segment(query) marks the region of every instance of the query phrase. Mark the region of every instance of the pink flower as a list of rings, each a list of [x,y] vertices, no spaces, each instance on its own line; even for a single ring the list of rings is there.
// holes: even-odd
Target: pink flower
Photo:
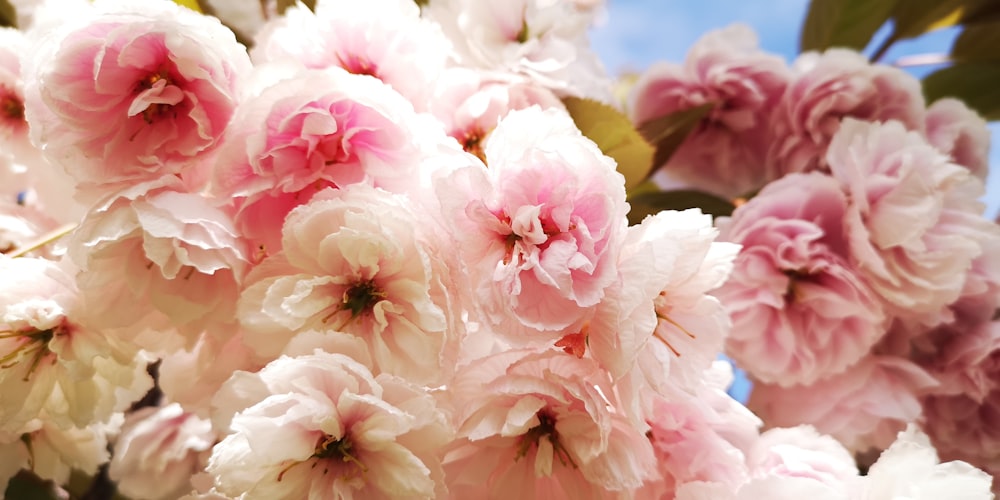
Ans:
[[[730,322],[719,301],[706,293],[722,284],[729,272],[739,247],[733,244],[713,242],[717,233],[711,224],[711,217],[695,209],[683,211],[664,211],[643,220],[641,224],[629,227],[617,265],[619,278],[609,289],[604,299],[596,306],[588,327],[587,350],[617,382],[626,377],[631,379],[628,390],[618,389],[624,400],[631,400],[647,388],[662,396],[672,387],[696,388],[702,384],[705,373],[721,349]],[[643,412],[635,409],[635,417]]]
[[[168,176],[152,182],[141,183],[103,199],[80,224],[70,243],[70,253],[84,271],[77,279],[88,294],[103,293],[107,301],[100,307],[108,313],[101,316],[102,326],[113,328],[127,325],[138,331],[142,319],[155,310],[175,325],[196,336],[205,326],[232,323],[234,319],[238,279],[242,277],[248,258],[246,244],[238,235],[230,217],[206,198],[188,190],[176,177]],[[126,303],[133,304],[126,312],[120,307]]]
[[[236,222],[241,232],[267,255],[280,251],[280,228],[286,214],[326,187],[344,187],[358,182],[399,191],[417,182],[415,170],[436,142],[428,137],[410,104],[391,89],[374,78],[350,74],[338,68],[288,73],[278,69],[264,68],[260,78],[277,80],[239,108],[220,151],[212,189],[218,197],[235,197]],[[444,141],[444,135],[439,135],[431,135]]]
[[[549,498],[556,499],[603,498],[611,493],[633,489],[652,476],[655,461],[649,440],[631,424],[614,399],[614,393],[606,374],[591,360],[568,356],[558,351],[508,350],[473,362],[463,368],[449,385],[449,395],[454,402],[459,439],[448,450],[444,460],[450,491],[457,498]]]
[[[674,390],[669,398],[656,398],[648,418],[650,429],[647,433],[657,457],[657,469],[662,479],[653,481],[643,486],[638,498],[673,498],[678,487],[686,483],[701,481],[723,484],[733,492],[749,479],[749,469],[746,462],[747,458],[739,443],[730,442],[726,428],[735,424],[749,424],[745,430],[750,432],[756,441],[758,421],[734,400],[728,399],[728,405],[719,405],[720,395],[712,393],[714,388],[706,386],[696,395]],[[737,407],[743,410],[743,415],[732,411]]]
[[[497,333],[516,336],[529,331],[557,332],[582,320],[589,309],[603,299],[606,288],[617,279],[615,264],[626,228],[624,180],[612,161],[578,131],[564,111],[530,108],[512,112],[498,125],[485,149],[489,168],[479,165],[461,168],[437,183],[437,191],[472,282],[478,284],[473,293],[493,323],[505,325]]]
[[[952,161],[969,169],[973,175],[985,182],[989,164],[988,158],[990,142],[990,133],[986,121],[965,105],[963,101],[951,98],[944,98],[936,101],[928,108],[926,118],[926,134],[929,142],[942,152],[949,155]]]
[[[663,167],[666,175],[691,185],[725,197],[741,196],[758,189],[777,175],[765,162],[768,145],[772,142],[768,129],[771,115],[791,76],[783,60],[758,50],[756,35],[745,25],[735,25],[704,35],[691,49],[683,66],[660,63],[653,65],[637,82],[629,98],[629,109],[632,120],[639,125],[663,116],[707,104],[714,104],[713,108]]]
[[[452,430],[431,395],[403,379],[387,375],[373,376],[364,366],[343,355],[318,351],[308,356],[278,358],[257,373],[237,372],[215,398],[218,424],[230,421],[230,434],[214,447],[207,468],[220,492],[247,499],[298,498],[440,498],[445,493],[439,450],[450,441]]]
[[[114,445],[114,452],[109,469],[109,475],[116,483],[118,490],[132,498],[155,500],[174,499],[192,490],[191,476],[202,469],[207,458],[207,452],[215,442],[216,438],[210,422],[184,411],[180,405],[175,403],[160,407],[145,407],[127,415]]]
[[[833,174],[851,201],[844,220],[850,247],[850,260],[893,311],[933,326],[948,319],[947,305],[959,298],[974,260],[982,254],[984,246],[1000,239],[1000,228],[982,217],[982,204],[977,201],[983,191],[983,184],[962,167],[953,164],[915,132],[907,132],[899,121],[882,124],[845,120],[831,143],[826,157]]]
[[[440,381],[449,365],[448,356],[462,332],[447,260],[445,253],[449,241],[430,224],[421,222],[422,213],[406,197],[358,184],[339,190],[326,190],[288,216],[283,229],[283,251],[266,259],[249,276],[239,304],[239,318],[246,331],[246,343],[264,358],[274,358],[296,333],[312,330],[360,337],[368,346],[375,372],[387,372],[429,383]]]
[[[251,68],[248,57],[231,32],[216,20],[166,2],[145,2],[140,5],[121,0],[98,1],[94,13],[53,30],[35,53],[26,72],[26,111],[36,143],[45,144],[49,158],[65,167],[80,183],[93,187],[123,181],[140,181],[183,172],[191,160],[215,147],[233,111],[239,78]]]
[[[432,104],[432,112],[444,124],[446,132],[460,143],[464,150],[486,161],[484,149],[490,135],[499,121],[509,112],[537,105],[543,108],[564,108],[563,104],[552,92],[525,79],[462,68],[451,68],[444,75]]]
[[[742,245],[732,276],[716,293],[732,317],[733,327],[726,348],[727,352],[758,381],[786,386],[808,384],[843,371],[866,355],[885,332],[887,325],[880,298],[849,262],[843,226],[848,202],[835,180],[819,173],[789,175],[770,184],[748,203],[738,208],[731,219],[720,221],[723,239]]]
[[[243,341],[242,331],[222,328],[215,328],[202,334],[189,346],[180,346],[167,349],[157,353],[160,357],[157,382],[167,401],[175,402],[183,406],[185,412],[204,418],[209,418],[212,397],[234,372],[239,370],[248,371],[257,371],[265,365]]]
[[[36,155],[28,137],[28,124],[25,117],[23,86],[19,56],[29,50],[29,45],[28,41],[22,32],[12,28],[3,28],[0,32],[0,136],[5,152],[10,152],[16,157],[24,157],[26,153],[32,156]]]
[[[995,389],[980,400],[963,394],[934,396],[926,398],[923,403],[924,418],[922,427],[927,433],[942,457],[947,460],[962,460],[986,471],[995,477],[1000,471],[1000,431],[995,424],[1000,415],[1000,389]],[[997,370],[991,374],[995,380]],[[994,485],[996,490],[1000,485]]]
[[[255,63],[287,61],[298,61],[308,68],[340,67],[351,73],[375,76],[406,97],[418,110],[426,110],[431,102],[431,96],[444,68],[451,46],[438,25],[420,17],[420,7],[410,0],[371,0],[364,2],[345,0],[321,0],[315,4],[315,13],[307,8],[294,6],[265,25],[258,34],[251,54]]]
[[[858,52],[840,49],[832,49],[820,54],[811,52],[800,55],[792,67],[796,73],[774,112],[771,134],[774,139],[769,152],[769,164],[783,172],[802,172],[827,168],[826,149],[839,128],[842,120],[848,117],[869,121],[899,120],[908,130],[923,131],[925,117],[924,104],[919,81],[902,70],[886,65],[872,64]]]
[[[840,374],[829,377],[812,384],[784,388],[776,385],[755,384],[748,406],[771,426],[811,425],[824,434],[829,434],[853,451],[864,451],[870,448],[884,449],[892,442],[896,434],[905,427],[906,423],[916,421],[921,415],[920,398],[937,387],[936,380],[912,362],[898,357],[872,355],[863,359]]]

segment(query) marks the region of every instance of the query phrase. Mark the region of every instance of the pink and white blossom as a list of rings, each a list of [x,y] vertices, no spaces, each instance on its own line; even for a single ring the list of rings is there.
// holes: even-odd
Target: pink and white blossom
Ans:
[[[216,437],[210,422],[187,412],[178,404],[173,403],[162,407],[145,407],[127,415],[114,445],[114,453],[108,470],[110,478],[116,482],[118,490],[130,498],[154,500],[174,499],[192,490],[191,476],[203,468]]]
[[[266,67],[258,71],[265,84],[259,93],[238,108],[217,161],[212,190],[219,197],[234,198],[235,220],[241,233],[266,255],[280,251],[280,228],[287,214],[294,208],[309,201],[316,193],[328,187],[342,188],[354,183],[362,183],[399,192],[417,188],[421,162],[446,138],[441,130],[425,126],[408,102],[386,85],[372,77],[350,74],[339,68],[303,71]]]
[[[866,357],[840,374],[825,378],[809,385],[782,387],[777,385],[755,384],[748,406],[771,426],[787,427],[805,424],[814,426],[819,432],[831,435],[852,451],[865,451],[871,448],[884,449],[890,445],[898,432],[922,416],[921,398],[935,389],[939,384],[931,375],[912,362],[899,357],[870,355]]]
[[[542,498],[553,499],[606,498],[614,493],[623,494],[653,477],[655,460],[650,442],[641,431],[633,427],[616,402],[609,378],[591,359],[574,357],[555,350],[508,350],[471,363],[461,370],[449,386],[448,396],[453,403],[459,439],[449,446],[444,461],[449,490],[454,498]]]
[[[90,306],[96,298],[81,295],[74,283],[72,266],[38,258],[0,256],[0,273],[4,278],[0,286],[0,391],[4,396],[0,401],[0,432],[20,433],[44,412],[47,421],[61,428],[83,427],[109,419],[113,413],[124,410],[151,387],[152,381],[145,372],[145,357],[138,354],[134,347],[107,337],[100,329],[94,328]]]
[[[866,476],[858,478],[853,486],[852,498],[863,500],[886,500],[902,498],[929,499],[948,498],[974,500],[992,500],[991,483],[996,480],[985,472],[963,462],[957,461],[941,463],[927,436],[918,430],[915,425],[909,425],[905,431],[901,431],[897,438],[870,468]]]
[[[144,2],[140,5],[122,0],[103,0],[96,3],[92,13],[47,31],[30,57],[25,58],[25,109],[35,143],[44,144],[48,159],[63,166],[91,195],[83,198],[91,199],[105,193],[106,185],[147,180],[166,174],[182,174],[191,161],[215,147],[232,115],[242,75],[250,70],[249,57],[230,31],[213,18],[194,13],[171,2]]]
[[[450,44],[438,25],[421,17],[419,5],[409,0],[372,0],[361,2],[346,0],[318,0],[313,11],[303,5],[293,5],[281,16],[271,19],[257,34],[251,55],[255,63],[295,60],[308,68],[340,67],[353,74],[368,75],[378,78],[408,99],[417,110],[429,109],[432,95],[444,69],[450,50]]]
[[[834,179],[818,173],[789,175],[770,184],[746,204],[738,208],[731,218],[720,221],[723,239],[742,245],[732,276],[716,293],[733,319],[733,329],[726,346],[726,352],[758,381],[784,386],[812,383],[843,371],[866,355],[885,333],[887,321],[880,298],[849,260],[849,250],[843,226],[848,209],[848,200]]]
[[[607,102],[611,102],[610,81],[596,54],[590,47],[586,35],[594,14],[578,8],[574,2],[555,2],[547,0],[516,0],[507,2],[482,4],[476,0],[434,0],[424,9],[424,14],[441,25],[444,32],[454,46],[453,58],[458,65],[475,68],[522,75],[562,96],[569,95],[592,98]]]
[[[305,498],[440,498],[445,492],[440,450],[451,438],[452,429],[430,394],[403,379],[384,374],[375,377],[364,366],[345,356],[318,351],[308,356],[278,358],[257,373],[238,372],[216,396],[217,422],[230,433],[214,447],[207,468],[220,492],[249,500],[284,497]]]
[[[774,111],[771,133],[774,138],[768,154],[768,163],[782,173],[827,170],[826,149],[845,118],[876,122],[892,120],[899,121],[906,129],[920,132],[924,131],[925,111],[921,88],[917,79],[900,69],[885,65],[872,64],[860,53],[844,49],[831,49],[822,53],[808,52],[799,56],[793,64],[794,77]]]
[[[343,189],[320,192],[311,202],[294,210],[285,221],[281,252],[264,260],[249,276],[239,303],[239,319],[246,330],[245,343],[266,359],[276,356],[296,333],[312,330],[359,337],[367,344],[375,372],[390,372],[424,382],[440,381],[462,334],[451,279],[453,266],[446,254],[447,243],[432,225],[420,222],[421,212],[405,197],[363,185],[350,185]]]
[[[952,163],[916,132],[908,132],[900,122],[870,123],[847,119],[834,136],[826,156],[831,172],[851,201],[844,219],[850,250],[850,260],[893,311],[932,325],[949,319],[945,307],[959,298],[973,261],[983,253],[984,246],[1000,239],[1000,228],[982,217],[982,204],[977,201],[984,189],[982,183],[966,169]]]
[[[990,133],[986,121],[967,106],[963,101],[952,98],[946,98],[935,101],[927,110],[925,124],[928,141],[941,151],[949,156],[953,162],[969,169],[974,176],[985,182],[989,166]]]
[[[222,325],[234,322],[238,280],[242,277],[249,259],[247,245],[237,232],[229,215],[204,196],[190,192],[176,177],[168,176],[157,180],[133,185],[102,200],[80,224],[70,243],[70,254],[83,270],[77,281],[89,293],[103,293],[108,300],[101,305],[104,311],[115,310],[99,316],[104,327],[119,328],[128,325],[135,331],[142,325],[160,325],[164,319],[194,336],[207,325]],[[142,305],[123,312],[119,306],[125,302]],[[155,350],[158,346],[142,346]]]
[[[550,332],[543,335],[559,337],[556,333],[583,320],[591,307],[599,303],[617,276],[615,265],[626,228],[624,180],[612,161],[578,131],[564,110],[530,108],[510,113],[494,130],[485,152],[489,169],[480,164],[458,169],[436,184],[437,193],[474,288],[472,292],[493,325],[503,325],[497,333],[517,337],[534,332]]]
[[[664,62],[655,64],[642,75],[631,91],[628,107],[631,119],[639,126],[668,115],[707,105],[712,108],[663,167],[662,173],[671,178],[724,197],[738,197],[756,190],[779,175],[766,162],[767,147],[773,140],[769,134],[771,115],[792,76],[783,59],[759,50],[756,36],[748,26],[734,25],[705,35],[691,47],[683,66]]]

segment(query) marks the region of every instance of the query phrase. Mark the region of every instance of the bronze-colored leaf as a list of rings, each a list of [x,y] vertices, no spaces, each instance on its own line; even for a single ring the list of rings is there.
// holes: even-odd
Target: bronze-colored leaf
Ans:
[[[282,15],[289,8],[300,2],[308,8],[313,11],[315,11],[315,0],[277,0],[277,12]]]
[[[17,28],[17,19],[16,10],[9,0],[0,0],[0,26],[5,27],[10,27]]]
[[[594,100],[570,97],[562,100],[577,126],[586,136],[596,143],[603,153],[616,160],[618,170],[625,178],[626,189],[637,185],[647,178],[653,165],[654,149],[640,134],[624,114],[608,105]]]
[[[1000,3],[995,0],[900,0],[893,9],[892,18],[894,23],[893,38],[898,39],[914,38],[928,32],[956,25],[973,23],[986,20],[983,16],[1000,15]]]
[[[699,208],[704,213],[709,214],[715,217],[731,215],[735,208],[732,202],[704,192],[692,190],[676,190],[674,191],[644,192],[635,194],[628,198],[631,208],[628,217],[630,226],[638,224],[647,216],[666,210],[684,210],[692,208]]]
[[[982,23],[966,26],[956,39],[951,49],[951,59],[958,63],[993,61],[1000,62],[1000,22],[993,22],[989,23]]]
[[[641,123],[638,128],[640,134],[655,147],[655,154],[653,158],[653,171],[666,164],[690,133],[694,131],[701,122],[715,106],[715,103],[707,103],[702,105],[673,113]]]
[[[844,47],[860,50],[864,49],[878,30],[888,19],[897,1],[907,0],[811,0],[800,38],[800,51],[823,50],[833,47]]]
[[[923,81],[923,89],[928,102],[947,96],[955,97],[963,100],[971,108],[975,110],[987,120],[1000,120],[1000,84],[1000,62],[970,62],[957,64],[937,71],[927,76]]]

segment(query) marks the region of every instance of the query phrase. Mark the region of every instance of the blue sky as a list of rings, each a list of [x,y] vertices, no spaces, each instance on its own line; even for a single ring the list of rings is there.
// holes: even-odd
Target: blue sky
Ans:
[[[613,74],[619,74],[626,71],[642,71],[652,63],[661,60],[676,62],[682,61],[689,47],[705,32],[739,22],[747,23],[756,30],[762,49],[783,56],[791,62],[797,52],[799,31],[809,2],[805,0],[608,0],[607,14],[601,25],[592,31],[591,38],[593,46]],[[956,30],[941,30],[914,41],[899,43],[882,60],[891,62],[904,55],[947,52],[955,35]],[[992,218],[1000,211],[1000,173],[994,171],[1000,167],[1000,148],[994,146],[991,150],[990,163],[994,170],[987,181],[986,214]],[[1000,122],[991,125],[994,145],[1000,141]]]

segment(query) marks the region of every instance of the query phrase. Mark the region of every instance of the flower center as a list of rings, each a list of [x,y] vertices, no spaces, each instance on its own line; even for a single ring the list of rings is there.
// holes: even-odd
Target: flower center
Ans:
[[[148,75],[136,83],[136,90],[139,94],[139,103],[133,103],[133,107],[138,106],[142,109],[141,113],[143,120],[149,125],[156,119],[168,113],[174,105],[181,100],[182,92],[173,83],[166,71],[162,69]],[[139,112],[136,108],[134,112]],[[129,116],[133,116],[132,111]]]
[[[345,291],[343,297],[343,304],[341,310],[349,310],[353,319],[366,312],[369,312],[377,302],[385,298],[386,294],[378,288],[373,279],[357,282]]]
[[[352,451],[353,445],[352,441],[346,435],[338,439],[329,435],[323,435],[318,438],[313,454],[309,459],[316,459],[310,467],[314,468],[321,464],[324,464],[323,474],[327,474],[329,470],[329,463],[325,461],[332,459],[338,459],[344,463],[349,463],[354,465],[350,472],[344,476],[356,476],[358,471],[362,474],[366,473],[368,469],[359,459],[355,451]],[[289,465],[279,472],[277,479],[280,482],[283,478],[284,474],[297,465],[304,462],[294,462]]]
[[[17,121],[19,122],[24,120],[24,106],[22,101],[15,95],[3,88],[3,92],[0,92],[0,113],[3,117],[12,121]]]
[[[484,141],[486,134],[483,130],[476,128],[464,133],[460,139],[461,145],[465,151],[476,156],[485,164],[487,163],[484,150]]]
[[[0,357],[0,369],[7,369],[19,365],[25,360],[29,360],[29,366],[22,380],[27,382],[44,357],[50,354],[49,343],[56,336],[65,334],[65,327],[59,326],[44,330],[33,329],[18,331],[0,331],[0,340],[10,339],[14,345],[13,349]]]
[[[541,439],[547,439],[551,444],[555,455],[563,466],[571,466],[577,469],[577,465],[570,455],[567,449],[561,443],[559,439],[559,435],[555,427],[557,421],[548,410],[544,409],[538,412],[537,416],[539,420],[539,424],[527,431],[520,439],[518,443],[518,450],[515,461],[527,455],[532,446],[538,449],[538,444]]]

